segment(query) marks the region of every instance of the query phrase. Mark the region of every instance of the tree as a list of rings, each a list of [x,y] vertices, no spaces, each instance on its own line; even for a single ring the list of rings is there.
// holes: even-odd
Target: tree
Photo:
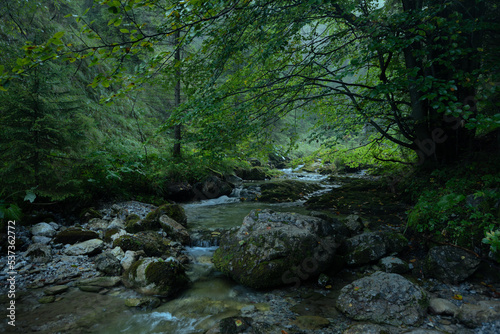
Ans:
[[[0,119],[2,126],[0,137],[0,149],[2,156],[2,163],[0,167],[0,174],[2,181],[2,197],[30,189],[36,189],[37,194],[52,198],[64,198],[70,189],[74,189],[77,182],[74,177],[72,165],[75,161],[74,153],[79,151],[78,147],[82,140],[86,122],[83,116],[79,111],[81,107],[80,102],[82,95],[71,82],[71,67],[58,65],[54,63],[47,63],[32,70],[11,83],[9,90],[0,93]],[[16,2],[9,2],[4,9],[8,11],[1,13],[10,20],[3,22],[2,31],[7,37],[0,45],[3,64],[8,65],[17,55],[25,40],[39,41],[49,37],[54,33],[55,25],[46,20],[52,9],[39,4]]]
[[[205,130],[199,138],[209,147],[223,146],[237,138],[260,135],[260,129],[294,109],[307,107],[321,113],[335,125],[335,119],[350,119],[353,126],[361,127],[368,123],[380,133],[380,137],[417,152],[422,163],[450,163],[459,159],[470,150],[470,143],[477,130],[486,131],[500,126],[500,115],[497,111],[487,114],[483,112],[486,103],[499,89],[491,84],[498,62],[491,61],[498,51],[486,42],[487,36],[498,33],[498,26],[493,20],[499,8],[496,3],[482,0],[450,1],[387,1],[383,5],[373,0],[305,1],[174,1],[114,1],[99,2],[117,15],[109,25],[120,27],[125,17],[129,20],[129,28],[119,28],[128,38],[112,42],[102,38],[91,27],[82,31],[95,38],[96,43],[78,48],[69,48],[53,53],[69,60],[86,57],[94,63],[112,59],[118,66],[111,72],[97,76],[93,84],[107,86],[111,83],[120,83],[122,87],[114,96],[126,93],[151,76],[147,73],[175,56],[175,51],[163,52],[143,67],[144,71],[133,77],[125,73],[122,64],[125,60],[146,50],[154,53],[154,46],[169,36],[181,31],[187,32],[178,48],[202,36],[204,41],[198,56],[184,61],[186,68],[195,62],[207,64],[201,77],[207,78],[206,83],[198,86],[194,97],[180,109],[168,124],[190,123]],[[136,19],[134,13],[149,8],[167,13],[159,26],[153,29]],[[31,51],[42,53],[50,49],[46,46]]]

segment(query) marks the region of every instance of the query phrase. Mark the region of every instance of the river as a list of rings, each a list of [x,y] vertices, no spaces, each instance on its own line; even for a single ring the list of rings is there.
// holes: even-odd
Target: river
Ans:
[[[150,311],[137,311],[124,317],[116,318],[99,328],[99,333],[167,333],[172,334],[195,333],[202,333],[214,326],[217,321],[224,318],[239,315],[241,309],[268,310],[269,293],[261,292],[246,288],[225,277],[214,269],[211,258],[216,246],[208,247],[187,247],[187,252],[192,261],[188,268],[188,274],[192,282],[190,287],[175,298]],[[304,200],[288,203],[273,204],[240,200],[241,193],[248,189],[257,189],[262,182],[253,182],[243,184],[237,187],[230,196],[224,196],[219,198],[184,204],[190,230],[222,228],[229,228],[241,225],[243,219],[251,210],[268,208],[277,211],[286,211],[307,214],[308,210],[303,207]],[[313,173],[302,173],[297,170],[287,169],[281,179],[292,179],[318,183],[325,181],[327,176]],[[328,185],[321,183],[324,188],[318,192],[323,192],[339,185]]]

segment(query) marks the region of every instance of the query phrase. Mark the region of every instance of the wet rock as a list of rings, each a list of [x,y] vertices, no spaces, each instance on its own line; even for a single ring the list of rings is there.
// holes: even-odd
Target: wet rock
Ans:
[[[81,285],[77,287],[82,291],[94,293],[99,293],[105,288],[103,288],[99,286],[93,286]]]
[[[364,227],[362,219],[357,215],[351,214],[353,215],[349,215],[345,218],[344,225],[352,232],[350,233],[356,234],[363,230]]]
[[[500,301],[481,301],[477,304],[462,304],[456,314],[456,318],[462,323],[469,327],[476,327],[480,326],[484,323],[492,322],[500,319]]]
[[[140,298],[129,298],[125,300],[125,305],[129,307],[134,307],[148,309],[153,309],[158,307],[161,303],[160,299],[155,297],[144,297]]]
[[[166,297],[170,296],[179,291],[187,287],[189,283],[189,279],[186,274],[183,265],[173,258],[168,258],[166,261],[158,258],[145,258],[136,262],[123,274],[123,281],[126,287],[131,288],[142,294],[149,295],[156,295]]]
[[[273,181],[265,183],[261,185],[261,196],[259,197],[259,201],[275,203],[280,202],[291,202],[296,201],[303,198],[307,195],[322,188],[320,185],[315,183],[307,183],[295,180],[281,180],[279,181]]]
[[[71,227],[63,231],[60,231],[54,238],[54,243],[59,244],[57,243],[66,244],[73,244],[99,238],[99,236],[96,232],[88,230],[83,229],[78,227]]]
[[[67,291],[68,291],[69,287],[65,285],[56,285],[58,286],[54,286],[46,288],[43,291],[45,295],[55,295],[63,293]]]
[[[38,302],[42,304],[44,304],[53,303],[56,299],[57,298],[53,295],[47,295],[49,296],[44,296],[38,299]]]
[[[350,318],[363,321],[369,321],[380,324],[386,324],[396,326],[412,326],[420,324],[426,312],[428,301],[426,292],[418,286],[412,283],[398,274],[377,272],[372,275],[355,281],[341,289],[340,295],[337,300],[337,307]]]
[[[49,263],[52,259],[52,251],[50,247],[48,245],[36,243],[37,244],[31,244],[28,248],[26,252],[24,254],[25,257],[27,257],[31,258],[31,262],[38,263]]]
[[[120,275],[122,271],[122,267],[119,260],[115,256],[109,252],[103,252],[96,257],[94,261],[98,270],[106,274],[111,276]]]
[[[232,186],[218,177],[213,175],[211,175],[201,182],[195,185],[195,192],[196,198],[194,198],[198,200],[207,199],[211,199],[229,195],[232,191]]]
[[[57,233],[56,229],[49,224],[44,222],[42,222],[35,225],[31,228],[31,234],[32,232],[33,236],[52,237]]]
[[[392,253],[397,253],[404,249],[408,243],[407,239],[402,234],[391,232],[366,232],[348,239],[345,242],[341,249],[343,255],[344,253],[347,265],[357,266],[369,263],[380,259],[387,254]]]
[[[455,304],[448,300],[441,298],[432,298],[429,302],[429,312],[433,314],[452,316],[457,312],[459,308]]]
[[[95,277],[84,279],[82,279],[76,282],[77,287],[78,286],[94,286],[104,288],[108,288],[116,286],[120,284],[122,280],[122,278],[118,276],[114,276],[112,277]]]
[[[315,330],[320,329],[326,327],[331,323],[328,319],[318,316],[298,316],[292,323],[296,325],[301,329],[310,330]]]
[[[401,274],[405,273],[409,271],[409,264],[404,261],[396,257],[391,256],[383,258],[379,261],[379,265],[384,272]]]
[[[267,288],[290,284],[300,284],[301,280],[316,276],[327,268],[332,261],[338,244],[331,224],[319,218],[291,213],[280,213],[265,209],[267,210],[253,210],[245,218],[240,228],[222,239],[220,247],[214,253],[213,261],[216,268],[243,285],[255,288]]]
[[[64,250],[64,254],[72,256],[85,255],[94,255],[98,253],[103,249],[104,243],[101,239],[92,239],[83,242],[77,243],[68,247]]]
[[[126,230],[130,233],[134,233],[142,231],[153,230],[158,230],[163,227],[160,222],[160,218],[162,215],[166,215],[181,225],[185,227],[187,226],[187,217],[184,210],[180,205],[167,203],[159,207],[153,211],[147,214],[145,218],[141,220],[137,220],[131,219],[126,225]]]
[[[119,247],[125,251],[131,250],[132,251],[144,251],[147,256],[160,256],[164,255],[166,256],[170,255],[170,251],[171,247],[170,245],[171,241],[160,236],[157,232],[149,231],[143,231],[137,233],[133,235],[124,235],[116,239],[113,243],[113,247]]]
[[[173,219],[166,215],[162,215],[159,219],[159,223],[162,228],[168,235],[172,239],[180,242],[184,245],[190,245],[190,236],[186,228],[177,222]]]
[[[481,261],[475,256],[466,251],[456,247],[446,245],[432,248],[429,252],[425,260],[424,269],[425,274],[445,282],[449,282],[455,284],[463,281],[472,275],[477,269]]]

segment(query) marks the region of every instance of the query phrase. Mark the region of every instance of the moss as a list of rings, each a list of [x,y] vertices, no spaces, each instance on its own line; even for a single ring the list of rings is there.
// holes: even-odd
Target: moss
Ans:
[[[118,228],[113,228],[111,229],[106,231],[104,235],[103,240],[106,242],[111,242],[112,240],[112,236],[120,231],[119,230]]]
[[[270,202],[285,202],[296,201],[313,192],[321,189],[321,185],[310,183],[305,183],[300,181],[290,180],[283,181],[279,181],[266,183],[261,186],[262,192],[259,201]]]
[[[171,295],[184,287],[190,282],[181,264],[173,261],[159,261],[157,262],[153,262],[148,265],[145,271],[146,279],[148,283],[153,283],[162,288],[159,292],[162,295]]]
[[[157,218],[158,220],[160,216],[164,214],[168,216],[177,222],[185,227],[187,227],[187,217],[184,210],[180,205],[176,204],[172,204],[168,203],[161,206],[156,210],[157,214],[158,214]]]
[[[137,260],[139,261],[135,261],[130,267],[130,268],[125,271],[124,276],[125,278],[130,277],[131,274],[134,280],[135,279],[137,275],[137,268],[145,261],[143,260]]]
[[[56,235],[54,239],[54,243],[72,244],[98,238],[100,236],[96,232],[76,227],[72,227],[60,232]]]
[[[113,247],[119,247],[126,252],[127,250],[136,251],[142,250],[149,256],[170,256],[170,251],[169,240],[161,238],[157,233],[150,231],[143,231],[138,233],[135,235],[125,235],[118,238],[113,242]]]
[[[94,208],[92,207],[82,210],[82,211],[80,214],[80,220],[88,222],[90,219],[97,218],[101,219],[103,218],[103,214]]]
[[[139,223],[141,219],[139,218],[141,217],[136,214],[132,214],[128,216],[127,217],[125,223],[125,228],[128,233],[136,233],[140,231],[144,230],[144,229]]]

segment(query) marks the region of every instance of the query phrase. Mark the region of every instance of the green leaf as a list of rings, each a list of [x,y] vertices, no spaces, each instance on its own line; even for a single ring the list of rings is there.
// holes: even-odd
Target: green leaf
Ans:
[[[120,28],[120,32],[123,33],[129,33],[129,30],[127,29],[122,28],[121,30]]]
[[[30,201],[28,202],[33,203],[37,196],[36,195],[33,191],[29,190],[26,190],[26,194],[24,198],[24,201]]]

